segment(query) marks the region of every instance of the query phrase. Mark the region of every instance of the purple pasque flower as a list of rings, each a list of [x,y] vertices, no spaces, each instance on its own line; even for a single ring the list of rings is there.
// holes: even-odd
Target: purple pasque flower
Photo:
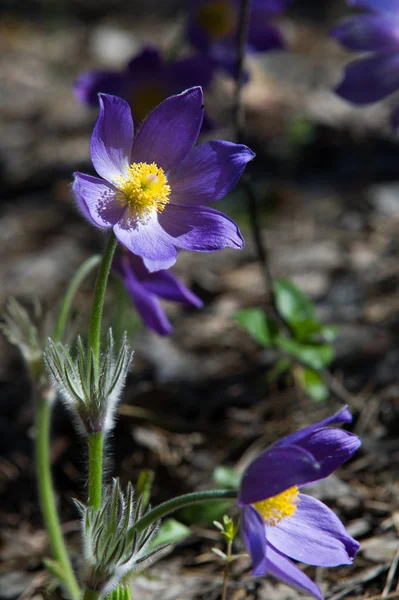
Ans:
[[[221,198],[236,185],[248,162],[255,156],[247,146],[223,141],[209,141],[194,147],[202,124],[203,114],[203,96],[201,88],[195,87],[165,100],[152,112],[134,137],[134,128],[129,104],[119,97],[100,94],[100,113],[91,138],[91,156],[93,164],[100,178],[76,172],[72,189],[79,209],[89,222],[100,229],[113,229],[118,241],[135,255],[140,256],[149,272],[167,269],[175,263],[178,249],[202,252],[213,252],[227,247],[238,249],[243,247],[244,242],[238,227],[228,216],[204,205]]]
[[[399,0],[346,0],[351,7],[368,9],[368,13],[356,15],[345,20],[332,30],[331,35],[347,48],[359,52],[368,52],[366,56],[360,58],[349,64],[346,68],[343,79],[335,90],[338,95],[356,105],[364,105],[376,102],[391,94],[399,89]],[[395,109],[390,120],[394,128],[399,127],[399,110]]]
[[[264,575],[270,573],[285,583],[322,599],[321,591],[289,558],[317,566],[336,566],[351,563],[360,544],[351,537],[335,514],[319,500],[298,492],[302,486],[324,478],[352,456],[361,443],[355,434],[326,426],[349,422],[353,419],[347,406],[334,415],[284,438],[259,455],[249,466],[243,476],[238,497],[238,504],[242,509],[242,532],[245,544],[252,558],[253,575]]]
[[[200,86],[205,90],[209,85],[212,79],[214,70],[213,62],[207,57],[203,55],[185,58],[169,62],[164,61],[160,53],[156,48],[148,46],[130,60],[125,69],[121,70],[103,70],[91,71],[81,74],[74,83],[74,89],[75,97],[82,103],[90,106],[97,107],[99,103],[98,93],[104,93],[118,96],[129,102],[135,122],[140,122],[161,102],[166,98],[183,90],[195,86]]]
[[[162,270],[152,273],[148,271],[141,258],[125,250],[120,256],[114,259],[112,268],[122,279],[123,283],[144,323],[150,329],[163,336],[171,334],[172,327],[160,302],[160,298],[199,308],[203,306],[203,301],[194,294],[175,276],[170,271]]]
[[[213,59],[215,63],[225,69],[235,77],[237,50],[237,40],[241,0],[191,0],[188,30],[188,38],[193,46]],[[276,49],[282,49],[284,45],[281,32],[269,23],[271,18],[282,13],[291,0],[252,0],[247,46],[247,52],[263,52]]]

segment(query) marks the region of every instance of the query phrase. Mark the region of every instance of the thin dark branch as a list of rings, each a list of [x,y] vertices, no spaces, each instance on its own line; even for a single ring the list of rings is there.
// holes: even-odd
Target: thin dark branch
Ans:
[[[250,173],[246,172],[241,180],[246,194],[248,211],[252,235],[261,268],[266,290],[270,300],[270,306],[274,319],[286,334],[292,334],[289,326],[279,313],[273,286],[273,277],[270,266],[270,261],[267,244],[263,239],[258,206],[258,198],[252,182]],[[233,107],[233,120],[234,136],[237,143],[243,143],[245,124],[245,116],[242,106],[242,89],[244,81],[244,72],[246,51],[250,18],[251,0],[242,0],[240,4],[239,26],[237,33],[237,54],[235,76],[235,93]],[[346,389],[326,368],[319,373],[332,394],[340,401],[349,405],[353,404],[353,397]]]
[[[258,199],[248,172],[243,175],[242,183],[246,194],[248,211],[253,240],[261,267],[263,277],[265,282],[266,292],[269,295],[274,318],[285,332],[289,334],[289,328],[277,309],[273,286],[273,279],[271,271],[267,245],[262,238],[262,233],[260,223],[260,217],[258,209]],[[233,109],[233,122],[235,138],[238,143],[242,143],[244,138],[245,118],[241,100],[244,77],[245,59],[251,8],[251,0],[242,0],[240,5],[239,26],[237,33],[237,42],[236,79],[235,93]]]
[[[246,51],[249,27],[251,7],[251,0],[242,0],[240,4],[239,25],[237,32],[237,50],[235,76],[236,86],[233,107],[233,119],[235,138],[238,143],[242,143],[243,132],[245,120],[242,108],[241,97],[242,89],[244,81],[244,72]]]

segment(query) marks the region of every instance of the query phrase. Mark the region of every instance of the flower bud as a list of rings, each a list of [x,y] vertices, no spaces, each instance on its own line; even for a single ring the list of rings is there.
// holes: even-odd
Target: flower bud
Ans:
[[[122,580],[129,572],[136,572],[146,568],[148,564],[163,554],[167,547],[163,546],[151,550],[150,545],[159,526],[159,522],[152,523],[148,528],[139,532],[134,530],[134,526],[143,515],[141,496],[135,502],[133,487],[129,482],[125,495],[121,490],[118,478],[114,479],[112,484],[104,495],[103,501],[99,510],[84,505],[77,501],[75,503],[81,513],[83,542],[86,566],[86,571],[83,576],[85,584],[87,588],[100,593],[100,598],[105,598]]]
[[[37,380],[41,376],[43,363],[42,362],[43,354],[42,349],[43,347],[40,333],[35,321],[40,322],[42,316],[39,303],[34,306],[34,314],[31,318],[26,309],[14,298],[11,298],[8,302],[3,317],[4,321],[1,325],[1,329],[11,344],[17,346],[33,380]]]
[[[79,423],[83,424],[84,430],[88,433],[93,433],[101,431],[107,432],[112,428],[114,411],[124,386],[133,354],[128,345],[126,335],[123,338],[119,352],[115,353],[112,332],[108,331],[106,348],[100,358],[99,369],[94,369],[94,358],[91,354],[90,369],[87,367],[90,350],[86,350],[80,337],[78,338],[75,352],[71,353],[69,349],[61,344],[55,344],[50,338],[44,355],[44,359],[48,370],[62,399],[70,410],[79,417]]]

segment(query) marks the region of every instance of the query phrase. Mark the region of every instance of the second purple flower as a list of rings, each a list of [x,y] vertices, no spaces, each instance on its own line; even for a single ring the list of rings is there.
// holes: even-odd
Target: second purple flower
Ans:
[[[348,407],[344,407],[340,412],[322,421],[283,438],[261,454],[251,463],[244,474],[239,492],[238,503],[242,510],[242,531],[245,544],[251,556],[253,567],[252,574],[257,576],[269,573],[284,582],[321,600],[323,599],[320,589],[289,558],[311,565],[328,567],[351,564],[360,544],[350,536],[336,515],[320,501],[299,492],[302,486],[325,478],[350,457],[360,446],[360,439],[354,434],[327,426],[352,421]]]

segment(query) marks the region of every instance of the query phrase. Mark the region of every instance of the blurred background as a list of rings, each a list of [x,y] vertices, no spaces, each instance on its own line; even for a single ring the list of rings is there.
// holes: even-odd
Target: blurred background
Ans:
[[[321,581],[330,598],[380,597],[399,547],[395,533],[399,525],[398,487],[399,359],[398,249],[399,245],[399,146],[387,123],[395,98],[359,110],[332,93],[350,56],[327,33],[349,10],[344,1],[302,0],[275,20],[286,39],[286,49],[248,58],[249,79],[242,92],[246,118],[245,142],[258,154],[251,171],[258,192],[261,223],[274,276],[289,278],[315,301],[321,321],[339,327],[332,372],[347,389],[355,419],[353,430],[362,436],[363,448],[348,466],[314,492],[335,509],[362,546],[354,567],[325,572],[309,567],[306,572]],[[44,312],[53,316],[61,295],[80,262],[103,247],[104,238],[80,217],[71,198],[70,185],[73,171],[91,172],[89,141],[97,110],[78,103],[72,89],[77,76],[91,69],[124,69],[128,61],[149,43],[165,52],[178,40],[184,56],[192,51],[184,36],[189,0],[74,0],[2,1],[0,11],[0,306],[14,295],[30,310],[38,300]],[[259,348],[231,318],[238,309],[265,304],[267,297],[251,237],[243,192],[238,188],[216,206],[238,221],[247,244],[242,252],[228,250],[211,255],[182,253],[174,270],[206,304],[202,310],[166,305],[175,333],[164,339],[141,326],[119,283],[113,280],[107,299],[107,320],[118,332],[127,327],[136,354],[108,457],[109,473],[134,482],[143,467],[155,470],[154,502],[210,485],[220,464],[237,468],[278,437],[335,411],[340,404],[333,396],[325,403],[314,404],[286,377],[270,383],[267,375],[275,359],[272,351]],[[17,350],[0,337],[0,561],[0,600],[60,597],[42,562],[49,552],[36,499],[32,453],[33,411],[29,382]],[[133,581],[134,599],[219,599],[222,566],[210,548],[221,540],[210,524],[224,507],[211,514],[189,511],[178,516],[193,533],[146,575]],[[54,474],[65,532],[76,557],[79,549],[79,524],[71,497],[84,498],[84,441],[77,436],[62,405],[55,406],[52,457]],[[249,577],[249,561],[245,557],[233,564],[231,600],[283,600],[297,597],[297,593],[274,581]],[[230,112],[234,85],[227,73],[217,73],[206,92],[206,109],[217,128],[205,134],[208,139],[232,139]],[[69,341],[88,326],[93,278],[79,291]]]

